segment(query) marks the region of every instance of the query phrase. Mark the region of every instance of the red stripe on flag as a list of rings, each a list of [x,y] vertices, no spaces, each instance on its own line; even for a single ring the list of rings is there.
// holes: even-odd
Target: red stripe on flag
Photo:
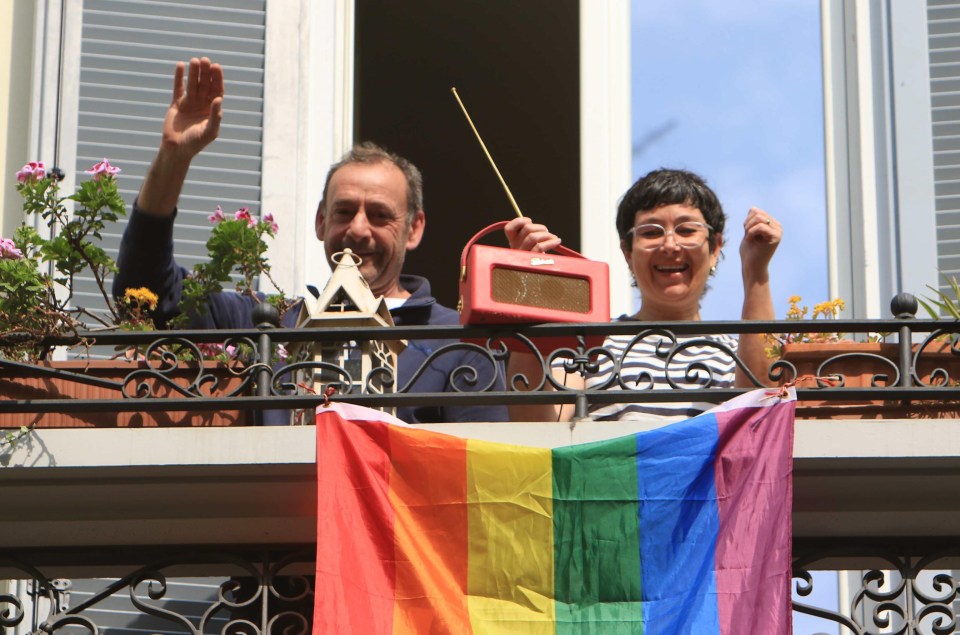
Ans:
[[[327,411],[317,414],[318,515],[314,633],[362,633],[366,635],[387,635],[393,632],[394,588],[394,515],[390,502],[388,490],[391,467],[389,453],[389,425],[378,422],[354,422],[343,420],[336,412]]]

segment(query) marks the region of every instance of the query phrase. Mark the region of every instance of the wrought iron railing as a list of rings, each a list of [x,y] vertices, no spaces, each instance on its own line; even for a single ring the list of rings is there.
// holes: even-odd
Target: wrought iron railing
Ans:
[[[75,583],[65,578],[50,579],[34,566],[0,553],[0,572],[24,581],[25,593],[0,593],[0,634],[21,633],[41,634],[86,633],[92,635],[109,629],[110,612],[104,608],[118,595],[128,599],[128,628],[191,635],[210,633],[256,635],[278,633],[301,635],[311,632],[314,558],[312,545],[282,550],[203,550],[165,554],[148,548],[139,551],[139,555],[158,559],[147,564],[130,565],[121,577],[93,581],[93,589],[82,597],[74,591]],[[850,544],[809,545],[794,556],[793,611],[820,618],[817,634],[841,626],[854,635],[896,633],[913,635],[955,633],[957,629],[958,576],[951,570],[960,555],[957,544],[942,540],[917,541],[924,548],[908,552],[860,540]],[[853,582],[844,599],[825,607],[810,606],[805,599],[815,591],[814,569],[837,556],[864,564],[860,569],[835,574]],[[205,594],[195,594],[188,604],[178,603],[169,590],[172,581],[185,573],[217,576],[218,582]],[[799,635],[813,635],[814,631],[793,629]]]
[[[952,538],[916,539],[910,547],[901,542],[896,545],[862,539],[842,541],[834,539],[827,544],[806,543],[794,551],[794,611],[819,618],[833,630],[854,635],[877,635],[893,633],[907,635],[946,635],[960,631],[958,620],[960,578],[958,574],[959,545]],[[816,584],[811,572],[838,560],[862,564],[856,571],[841,571],[833,582],[844,581],[845,593],[839,593],[837,605],[831,607],[813,606],[805,599],[814,594]]]
[[[196,635],[217,633],[255,635],[273,633],[305,635],[311,632],[313,597],[314,547],[303,547],[281,550],[263,550],[252,552],[240,550],[202,550],[164,554],[152,551],[159,559],[148,564],[128,567],[129,573],[114,579],[95,580],[91,592],[84,597],[74,593],[73,581],[63,578],[48,578],[39,569],[17,558],[0,553],[0,570],[20,582],[23,593],[0,592],[0,633],[84,633],[94,635],[106,629],[100,620],[116,622],[118,618],[105,609],[118,595],[129,599],[120,623],[108,625],[123,632],[138,630]],[[170,586],[184,571],[205,573],[218,581],[207,593],[194,588],[188,602],[178,602],[168,593]],[[151,550],[147,547],[139,554],[150,556]]]
[[[683,322],[660,324],[624,321],[599,324],[555,324],[498,327],[422,326],[382,328],[277,329],[79,333],[79,341],[113,349],[135,350],[142,363],[128,365],[129,372],[117,379],[98,378],[83,368],[70,370],[0,359],[0,382],[40,376],[83,385],[97,385],[108,389],[108,398],[11,398],[0,383],[0,413],[205,411],[212,410],[310,409],[328,398],[377,407],[413,405],[574,404],[582,416],[589,404],[697,401],[719,403],[748,389],[722,386],[704,364],[682,362],[683,352],[693,346],[715,349],[741,368],[754,386],[797,381],[799,400],[855,402],[884,401],[903,403],[960,400],[960,371],[951,367],[960,357],[960,322],[905,319],[729,322]],[[751,374],[735,351],[712,336],[748,333],[805,333],[805,339],[828,340],[838,333],[861,340],[885,332],[888,345],[882,352],[850,352],[839,345],[811,371],[803,373],[789,357],[772,361],[766,377]],[[442,340],[410,377],[398,378],[393,371],[379,368],[361,377],[341,365],[305,358],[276,363],[276,344],[295,346],[311,342],[350,345],[388,338],[395,340]],[[539,377],[506,374],[507,347],[534,353],[542,370],[560,367],[571,373],[593,373],[601,360],[610,362],[614,370],[602,386],[573,390],[542,372]],[[631,338],[628,349],[657,338],[656,354],[665,372],[661,378],[647,373],[627,382],[619,373],[622,354],[600,344],[612,334]],[[443,391],[418,391],[418,380],[440,357],[470,352],[475,365],[461,365],[452,372]],[[247,351],[238,359],[222,365],[221,371],[240,380],[224,391],[211,368],[198,366],[202,344]],[[846,368],[855,359],[871,364],[867,380],[855,386]],[[321,391],[304,389],[317,373],[325,373]],[[47,340],[49,347],[77,345],[78,338]],[[673,390],[653,390],[658,381]],[[177,367],[182,378],[172,379]],[[191,375],[184,381],[184,366]]]

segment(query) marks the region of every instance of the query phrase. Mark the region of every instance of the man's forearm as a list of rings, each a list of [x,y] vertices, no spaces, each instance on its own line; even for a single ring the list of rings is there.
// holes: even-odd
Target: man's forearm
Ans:
[[[137,201],[137,208],[145,214],[157,217],[168,217],[173,215],[180,194],[190,166],[190,160],[161,149],[155,158],[143,182]]]

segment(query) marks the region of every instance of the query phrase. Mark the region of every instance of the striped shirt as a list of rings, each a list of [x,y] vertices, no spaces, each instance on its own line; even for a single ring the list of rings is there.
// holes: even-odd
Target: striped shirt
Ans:
[[[600,356],[598,372],[586,375],[586,389],[625,390],[636,391],[641,398],[643,392],[650,390],[672,390],[714,387],[729,388],[734,386],[736,366],[731,355],[719,346],[726,347],[735,354],[737,350],[737,340],[731,335],[718,335],[677,337],[676,347],[668,336],[650,333],[634,343],[627,352],[634,335],[618,335],[607,337],[604,346],[614,357]],[[715,406],[708,402],[674,401],[676,402],[596,404],[590,405],[590,417],[595,420],[625,420],[655,417],[692,417]],[[670,353],[675,348],[680,349],[671,358]],[[670,386],[668,375],[677,387]]]

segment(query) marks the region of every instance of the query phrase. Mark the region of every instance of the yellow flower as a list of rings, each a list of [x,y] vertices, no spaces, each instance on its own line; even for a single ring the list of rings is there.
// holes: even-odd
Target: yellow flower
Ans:
[[[159,300],[158,296],[146,287],[142,287],[138,289],[129,288],[125,290],[124,296],[124,300],[127,304],[136,305],[140,307],[146,307],[150,310],[155,310]]]
[[[768,357],[774,359],[781,357],[783,345],[791,343],[818,342],[835,342],[841,340],[841,333],[831,333],[816,332],[812,333],[791,333],[765,334],[765,350]],[[838,298],[815,305],[812,312],[812,318],[824,317],[824,319],[837,318],[845,306],[844,300]],[[801,306],[802,298],[796,294],[788,298],[789,305],[786,316],[787,320],[804,320],[810,311],[807,306]]]
[[[845,308],[845,304],[842,299],[836,298],[833,300],[824,302],[816,305],[814,309],[814,316],[821,315],[826,318],[837,318],[840,312]]]
[[[799,303],[803,299],[799,296],[795,295],[788,298],[789,307],[787,313],[787,319],[796,320],[800,320],[804,319],[808,311],[808,307],[804,306],[800,308]]]

